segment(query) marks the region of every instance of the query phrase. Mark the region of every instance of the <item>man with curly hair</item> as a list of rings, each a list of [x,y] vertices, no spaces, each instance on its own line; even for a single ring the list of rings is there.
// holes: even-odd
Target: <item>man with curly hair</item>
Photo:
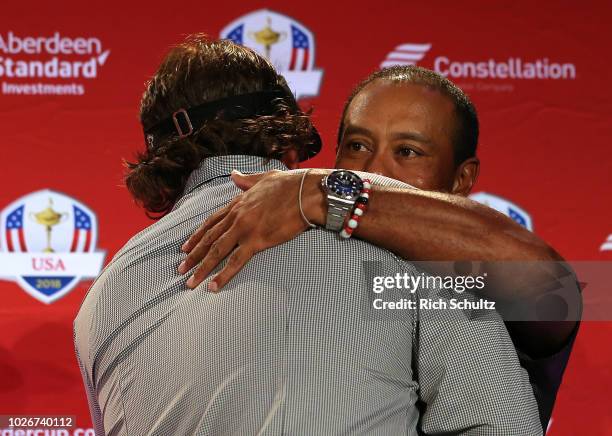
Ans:
[[[115,435],[262,434],[536,434],[541,433],[535,401],[526,375],[521,371],[509,338],[502,322],[467,322],[460,311],[445,311],[443,323],[422,323],[415,313],[391,313],[380,318],[364,311],[370,295],[358,287],[363,261],[377,261],[379,275],[417,272],[415,267],[385,250],[359,240],[340,242],[332,233],[316,228],[285,244],[258,253],[221,294],[191,290],[175,266],[183,256],[179,247],[202,221],[241,194],[229,178],[233,168],[246,173],[292,168],[320,150],[320,140],[308,117],[300,111],[285,82],[268,61],[246,47],[196,36],[170,51],[144,93],[140,114],[147,147],[135,163],[128,163],[127,186],[133,196],[157,222],[132,238],[118,253],[90,289],[75,320],[75,345],[97,434]],[[403,183],[372,175],[376,184],[400,187]],[[430,398],[426,412],[416,405],[424,393]],[[258,226],[258,216],[252,215],[250,225]]]

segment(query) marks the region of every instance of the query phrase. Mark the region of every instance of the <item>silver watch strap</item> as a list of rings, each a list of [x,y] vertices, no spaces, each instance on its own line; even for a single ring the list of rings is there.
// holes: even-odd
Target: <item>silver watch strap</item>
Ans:
[[[326,223],[326,229],[338,232],[342,230],[343,225],[346,218],[352,208],[354,201],[343,201],[328,195],[328,207]]]

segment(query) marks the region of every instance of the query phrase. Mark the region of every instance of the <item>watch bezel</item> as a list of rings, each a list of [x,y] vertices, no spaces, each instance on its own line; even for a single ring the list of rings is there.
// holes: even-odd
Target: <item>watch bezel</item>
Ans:
[[[359,196],[363,188],[363,181],[360,176],[353,172],[348,170],[339,169],[332,172],[327,175],[323,178],[322,183],[323,187],[327,194],[336,198],[341,199],[347,201],[355,201]],[[330,180],[334,180],[332,179],[338,177],[343,173],[348,174],[358,182],[354,190],[351,194],[344,194],[336,192],[330,185]]]

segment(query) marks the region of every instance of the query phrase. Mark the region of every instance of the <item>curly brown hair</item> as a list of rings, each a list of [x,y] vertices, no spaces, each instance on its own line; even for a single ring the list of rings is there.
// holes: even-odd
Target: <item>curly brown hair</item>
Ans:
[[[233,120],[224,119],[220,111],[214,119],[206,121],[189,136],[183,138],[173,135],[158,139],[143,152],[137,153],[137,162],[125,162],[127,169],[125,184],[137,203],[143,206],[150,218],[159,218],[169,212],[182,193],[190,173],[198,167],[203,159],[208,157],[235,154],[259,156],[266,158],[280,158],[287,150],[297,150],[299,154],[315,141],[316,133],[307,114],[291,109],[291,103],[279,98],[273,101],[273,114]],[[193,35],[170,51],[153,77],[149,82],[141,100],[140,117],[144,132],[166,119],[181,108],[189,108],[228,97],[262,91],[279,85],[286,86],[284,78],[278,74],[270,62],[250,49],[225,40],[212,40],[203,35]]]

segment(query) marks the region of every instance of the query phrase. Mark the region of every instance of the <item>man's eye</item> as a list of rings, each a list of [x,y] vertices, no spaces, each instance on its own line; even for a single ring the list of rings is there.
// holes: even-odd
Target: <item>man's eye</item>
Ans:
[[[397,152],[400,156],[405,157],[415,157],[419,155],[415,150],[409,147],[400,147]]]
[[[363,151],[367,151],[368,150],[366,146],[361,143],[357,142],[352,142],[348,144],[348,148],[352,151],[357,152]]]

